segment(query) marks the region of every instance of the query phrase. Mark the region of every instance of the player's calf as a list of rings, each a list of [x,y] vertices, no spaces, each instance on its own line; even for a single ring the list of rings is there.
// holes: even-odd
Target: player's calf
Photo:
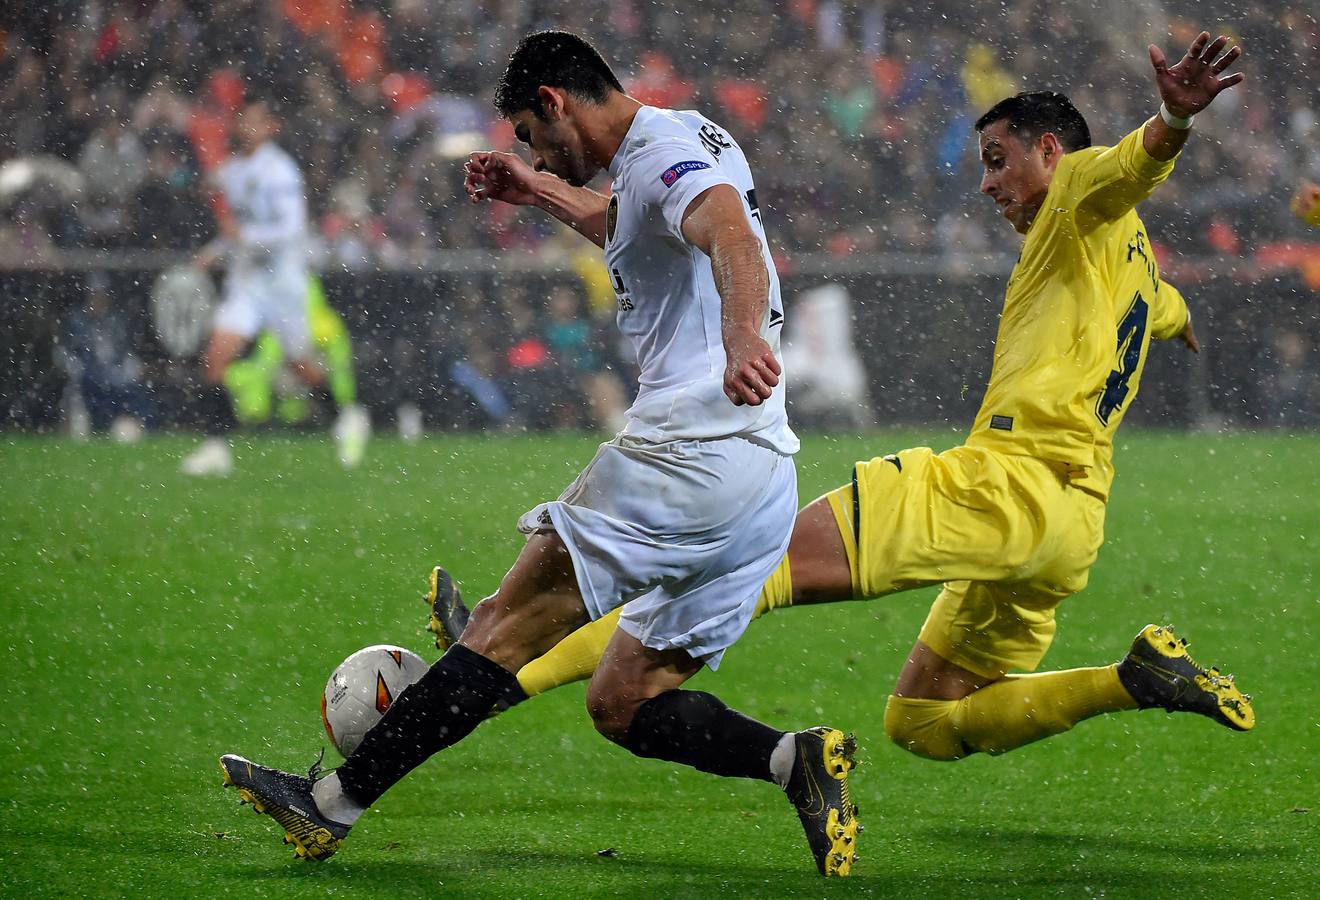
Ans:
[[[849,794],[848,775],[855,764],[856,740],[836,729],[820,726],[795,733],[784,733],[731,709],[713,695],[695,691],[669,690],[646,701],[637,710],[621,743],[635,755],[681,763],[714,774],[772,781],[784,789],[795,808],[820,874],[828,876],[847,876],[857,858],[857,840],[861,830],[858,811]]]

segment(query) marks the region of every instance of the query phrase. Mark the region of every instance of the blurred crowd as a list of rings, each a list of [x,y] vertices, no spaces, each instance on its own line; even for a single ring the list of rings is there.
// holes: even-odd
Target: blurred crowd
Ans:
[[[1192,254],[1236,255],[1302,230],[1285,212],[1286,198],[1301,177],[1320,178],[1320,39],[1316,8],[1305,2],[1169,2],[1006,0],[1000,4],[900,4],[891,0],[738,0],[681,7],[638,0],[502,0],[55,0],[7,5],[0,18],[0,164],[24,157],[34,164],[0,181],[5,253],[33,256],[66,247],[187,249],[204,243],[213,228],[201,177],[227,156],[233,117],[246,97],[273,99],[286,126],[281,142],[303,166],[321,253],[347,267],[414,261],[433,250],[543,248],[554,226],[504,206],[471,207],[462,197],[459,161],[473,148],[511,146],[512,132],[494,116],[489,97],[509,51],[523,32],[546,27],[574,28],[596,41],[635,97],[653,105],[700,109],[729,128],[751,156],[771,238],[783,253],[1010,251],[1015,237],[975,195],[978,177],[972,121],[997,99],[1020,90],[1048,87],[1068,92],[1090,120],[1097,142],[1113,143],[1156,108],[1144,43],[1158,37],[1172,54],[1204,26],[1224,30],[1244,42],[1249,80],[1206,114],[1175,178],[1151,203],[1147,218],[1166,243]]]
[[[563,260],[586,288],[535,302],[503,288],[496,303],[510,339],[492,341],[489,302],[459,290],[447,300],[467,354],[447,361],[446,379],[478,424],[558,426],[572,418],[550,400],[576,392],[578,417],[609,427],[625,403],[607,326],[615,301],[597,252],[548,219],[499,204],[470,205],[462,191],[461,161],[474,149],[513,147],[513,134],[490,106],[494,86],[518,37],[539,28],[574,29],[595,41],[634,97],[650,105],[698,109],[726,126],[749,154],[770,239],[789,273],[800,255],[926,254],[949,260],[1016,251],[1018,239],[976,191],[980,175],[972,122],[995,101],[1020,90],[1050,88],[1067,92],[1087,117],[1097,143],[1114,143],[1156,110],[1145,43],[1157,39],[1173,57],[1205,26],[1242,42],[1248,79],[1201,116],[1175,176],[1142,210],[1154,238],[1178,260],[1237,259],[1290,267],[1318,235],[1287,212],[1288,198],[1302,179],[1320,180],[1320,16],[1303,0],[1006,0],[993,4],[883,0],[740,0],[676,5],[630,0],[51,0],[0,5],[0,267],[52,260],[65,249],[195,250],[213,237],[216,228],[206,176],[231,154],[235,116],[247,100],[267,99],[284,125],[280,142],[304,172],[319,265],[325,271],[409,270],[445,250],[526,251]],[[66,322],[73,370],[100,374],[107,391],[82,390],[150,419],[140,396],[124,391],[137,379],[136,338],[106,326],[99,291],[88,289],[88,308]],[[1284,312],[1259,366],[1277,365],[1279,408],[1253,414],[1286,425],[1320,408],[1315,315]],[[403,329],[389,341],[367,341],[366,356],[416,353],[417,329]]]

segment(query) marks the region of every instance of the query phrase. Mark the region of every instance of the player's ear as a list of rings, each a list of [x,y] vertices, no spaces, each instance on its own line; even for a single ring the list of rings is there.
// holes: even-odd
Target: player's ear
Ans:
[[[563,117],[565,107],[566,97],[564,92],[552,87],[540,85],[537,94],[543,113],[542,118],[549,121],[554,121]]]
[[[1039,144],[1044,160],[1048,164],[1057,163],[1059,158],[1066,153],[1056,134],[1052,132],[1047,132],[1041,136]]]

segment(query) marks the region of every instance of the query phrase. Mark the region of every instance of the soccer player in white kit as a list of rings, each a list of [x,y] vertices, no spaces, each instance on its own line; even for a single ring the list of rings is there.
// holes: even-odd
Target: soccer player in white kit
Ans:
[[[326,374],[314,358],[308,311],[309,276],[306,203],[303,179],[293,159],[274,142],[281,124],[264,100],[247,104],[236,119],[236,136],[241,152],[220,167],[211,178],[226,202],[219,216],[221,237],[200,251],[194,264],[205,269],[222,257],[228,260],[224,291],[204,357],[205,392],[200,401],[209,438],[181,464],[184,474],[228,474],[232,469],[232,451],[224,435],[234,420],[224,385],[225,372],[263,329],[276,334],[294,372],[317,393],[325,393]],[[363,408],[352,405],[341,408],[335,430],[341,463],[352,468],[361,461],[371,424]]]
[[[414,685],[405,690],[342,767],[321,779],[286,774],[229,754],[220,760],[226,782],[278,821],[302,855],[323,859],[334,852],[364,809],[429,756],[464,738],[517,683],[513,673],[580,625],[621,606],[620,624],[588,688],[587,706],[599,732],[638,755],[678,762],[716,774],[772,781],[784,789],[796,808],[821,874],[848,875],[860,828],[846,782],[856,748],[852,738],[827,725],[788,733],[748,718],[707,693],[678,689],[705,664],[714,669],[751,620],[761,586],[786,550],[797,505],[792,455],[799,445],[787,422],[777,354],[783,315],[774,265],[762,229],[752,176],[742,150],[725,130],[698,114],[645,107],[628,96],[594,48],[572,33],[544,32],[527,36],[513,54],[496,93],[496,105],[532,153],[533,167],[511,153],[473,153],[467,164],[466,189],[473,200],[539,206],[604,248],[618,300],[618,323],[637,353],[640,387],[623,432],[605,445],[559,500],[538,505],[518,522],[529,540],[496,593],[477,606],[461,639]],[[583,186],[605,167],[614,182],[608,198]]]

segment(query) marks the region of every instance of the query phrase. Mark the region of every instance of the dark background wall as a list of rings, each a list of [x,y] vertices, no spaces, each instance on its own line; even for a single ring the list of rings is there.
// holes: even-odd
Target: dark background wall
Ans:
[[[1185,289],[1205,351],[1196,359],[1177,342],[1153,347],[1140,397],[1128,421],[1174,427],[1219,426],[1316,425],[1315,362],[1291,358],[1284,348],[1291,334],[1307,347],[1317,346],[1316,295],[1290,274],[1251,281],[1217,276]],[[386,421],[401,402],[417,402],[433,427],[475,427],[480,421],[446,375],[450,361],[468,357],[478,343],[498,357],[510,334],[500,298],[514,291],[537,310],[554,285],[578,286],[572,273],[382,272],[328,274],[322,278],[330,302],[343,315],[354,338],[361,401]],[[989,368],[1004,280],[999,275],[956,278],[931,274],[850,274],[829,280],[847,287],[852,296],[856,343],[868,374],[874,422],[966,425],[975,413]],[[59,426],[65,377],[57,362],[61,323],[71,305],[81,303],[87,271],[0,271],[0,428],[49,429]],[[163,426],[188,426],[193,422],[189,404],[197,369],[196,358],[172,359],[161,346],[152,323],[149,295],[158,272],[151,269],[105,270],[110,296],[129,324]],[[782,281],[791,322],[794,295],[827,282],[817,275],[787,275]],[[612,344],[611,330],[604,328],[599,341]],[[626,383],[630,375],[625,365],[615,364]]]

